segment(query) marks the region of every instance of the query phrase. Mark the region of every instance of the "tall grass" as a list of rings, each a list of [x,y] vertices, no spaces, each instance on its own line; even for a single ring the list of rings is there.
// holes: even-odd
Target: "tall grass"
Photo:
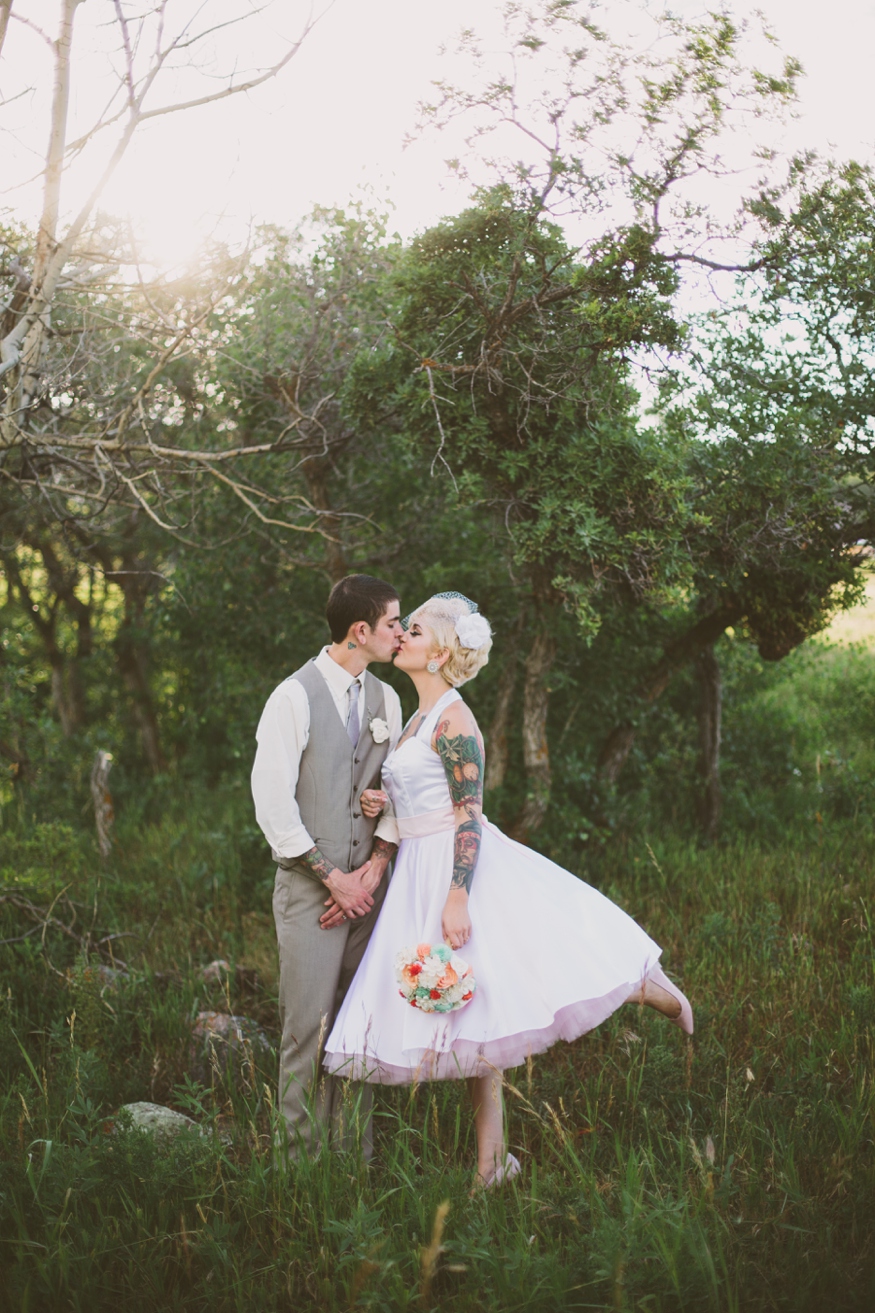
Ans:
[[[124,958],[130,975],[111,985],[58,927],[0,948],[0,1144],[0,1303],[11,1310],[260,1310],[289,1309],[638,1310],[861,1310],[875,1307],[875,1185],[873,1065],[875,1034],[872,837],[855,826],[816,825],[779,851],[742,843],[704,853],[678,842],[637,843],[605,857],[593,877],[665,946],[664,962],[693,999],[698,1027],[694,1041],[646,1010],[624,1008],[596,1033],[506,1074],[509,1145],[523,1162],[523,1177],[503,1191],[470,1198],[474,1143],[462,1089],[452,1083],[377,1092],[375,1160],[332,1154],[291,1166],[275,1151],[274,1062],[244,1068],[241,1079],[217,1069],[207,1085],[191,1079],[190,1021],[207,1006],[249,1013],[275,1034],[275,969],[265,872],[239,846],[240,821],[233,796],[217,796],[184,815],[120,833],[120,852],[99,875],[87,840],[68,830],[5,837],[5,880],[46,906],[63,888],[94,939],[125,932],[101,947]],[[189,1112],[207,1132],[162,1142],[110,1118],[121,1103],[151,1098]],[[225,984],[204,985],[198,968],[218,955],[249,968]],[[16,938],[22,925],[7,909],[0,938]]]

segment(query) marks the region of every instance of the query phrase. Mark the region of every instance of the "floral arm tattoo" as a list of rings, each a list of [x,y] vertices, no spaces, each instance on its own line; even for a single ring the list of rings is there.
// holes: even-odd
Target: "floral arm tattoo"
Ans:
[[[442,721],[435,731],[435,746],[442,760],[446,772],[456,825],[453,871],[450,888],[470,891],[481,843],[484,760],[483,746],[478,734],[461,734],[452,738],[448,737],[449,721]]]

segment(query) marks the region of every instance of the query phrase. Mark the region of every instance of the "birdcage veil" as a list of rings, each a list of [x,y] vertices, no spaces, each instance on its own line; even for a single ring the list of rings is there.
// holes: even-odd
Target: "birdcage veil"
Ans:
[[[455,590],[434,595],[408,615],[402,622],[406,630],[414,619],[421,619],[437,631],[442,632],[444,642],[451,641],[449,637],[451,631],[459,648],[472,652],[481,652],[485,662],[492,644],[492,632],[489,623],[479,611],[478,604]]]
[[[478,604],[458,591],[448,591],[435,594],[401,620],[402,627],[407,631],[413,616],[427,611],[433,615],[438,615],[447,620],[454,620],[465,614],[472,614],[479,611]],[[460,607],[457,603],[464,603],[467,611]]]

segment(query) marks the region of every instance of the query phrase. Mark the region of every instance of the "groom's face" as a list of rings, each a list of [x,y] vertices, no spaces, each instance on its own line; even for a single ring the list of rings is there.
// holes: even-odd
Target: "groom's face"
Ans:
[[[400,615],[400,602],[396,600],[388,605],[376,626],[371,630],[367,645],[372,654],[372,660],[379,662],[387,662],[393,659],[400,646],[403,631]]]

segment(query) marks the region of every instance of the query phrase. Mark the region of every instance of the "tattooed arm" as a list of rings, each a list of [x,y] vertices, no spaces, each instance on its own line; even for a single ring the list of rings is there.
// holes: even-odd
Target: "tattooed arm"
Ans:
[[[325,904],[333,909],[331,924],[340,924],[346,919],[352,920],[367,914],[373,905],[372,891],[380,880],[371,881],[369,877],[371,865],[370,861],[353,871],[347,873],[332,865],[316,845],[306,852],[299,859],[309,870],[315,878],[324,884],[330,895]],[[326,913],[320,921],[325,922]],[[331,927],[323,924],[323,928]]]
[[[380,864],[383,870],[397,853],[397,844],[389,842],[382,838],[376,837],[373,842],[371,857],[372,864]]]
[[[471,935],[471,924],[467,909],[468,896],[479,854],[482,830],[482,807],[484,764],[483,742],[473,715],[463,702],[451,704],[435,731],[432,748],[440,755],[446,773],[455,819],[454,861],[448,896],[443,915],[444,936],[454,949],[463,946]]]
[[[299,860],[306,865],[315,878],[325,883],[335,868],[321,852],[317,846],[313,847],[302,854]]]
[[[380,883],[387,867],[397,851],[397,845],[377,836],[373,842],[371,856],[368,864],[360,870],[362,888],[371,896]],[[333,896],[326,901],[327,911],[322,914],[320,922],[323,929],[329,929],[342,923],[343,919],[342,909],[337,899]]]

